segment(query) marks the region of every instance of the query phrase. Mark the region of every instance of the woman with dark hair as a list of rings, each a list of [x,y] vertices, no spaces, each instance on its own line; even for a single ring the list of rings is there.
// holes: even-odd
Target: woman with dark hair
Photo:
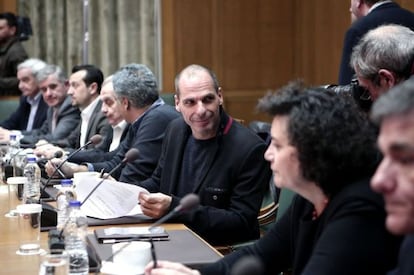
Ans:
[[[351,97],[338,95],[321,88],[305,88],[298,82],[294,82],[273,94],[269,94],[260,100],[258,108],[270,114],[273,118],[271,130],[271,142],[265,154],[265,159],[269,161],[273,172],[275,184],[281,188],[287,188],[297,193],[290,207],[278,222],[270,229],[266,235],[252,245],[239,250],[225,257],[221,260],[198,271],[188,269],[175,263],[160,262],[157,269],[147,268],[147,274],[170,274],[164,270],[177,270],[183,274],[229,274],[238,260],[245,256],[256,256],[263,264],[266,274],[276,274],[290,269],[293,274],[384,274],[395,265],[400,239],[389,234],[385,227],[385,213],[382,197],[370,190],[369,181],[379,160],[379,155],[375,145],[376,132],[365,115],[361,113]]]

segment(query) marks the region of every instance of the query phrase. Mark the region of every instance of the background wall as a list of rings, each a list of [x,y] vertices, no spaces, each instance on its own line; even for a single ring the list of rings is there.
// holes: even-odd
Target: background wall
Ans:
[[[336,83],[342,47],[343,36],[350,23],[349,0],[328,1],[324,0],[254,0],[161,0],[162,55],[157,55],[156,46],[157,39],[154,0],[89,0],[90,6],[89,24],[90,30],[89,62],[100,66],[107,75],[122,65],[131,62],[144,63],[156,71],[158,57],[162,60],[162,68],[158,73],[163,92],[168,93],[174,90],[173,81],[176,74],[188,64],[197,63],[210,67],[216,72],[224,92],[225,107],[231,115],[249,122],[256,119],[267,120],[266,116],[255,113],[254,108],[258,99],[268,90],[280,87],[292,79],[301,78],[308,84],[317,85]],[[62,66],[68,70],[74,65],[82,62],[82,0],[0,0],[0,11],[13,10],[31,18],[35,34],[25,45],[31,55]],[[414,0],[396,0],[400,5],[414,11]]]

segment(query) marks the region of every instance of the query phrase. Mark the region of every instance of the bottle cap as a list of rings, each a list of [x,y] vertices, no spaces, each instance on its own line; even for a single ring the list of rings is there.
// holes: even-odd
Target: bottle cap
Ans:
[[[69,202],[69,207],[80,207],[81,206],[81,202],[76,200],[73,200]]]
[[[73,184],[73,183],[72,179],[62,179],[60,183],[61,183],[61,186],[72,186]]]
[[[34,156],[28,156],[27,158],[27,162],[36,162],[36,157]]]

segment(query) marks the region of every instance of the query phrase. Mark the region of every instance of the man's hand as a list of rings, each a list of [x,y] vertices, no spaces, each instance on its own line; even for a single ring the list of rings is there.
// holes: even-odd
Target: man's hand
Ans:
[[[59,147],[55,146],[51,144],[44,144],[46,145],[41,145],[36,147],[34,150],[34,154],[38,155],[36,156],[41,156],[45,158],[52,158],[55,154],[58,151],[62,151],[62,155],[64,155],[64,150]]]
[[[140,192],[138,198],[143,214],[153,218],[159,218],[166,214],[167,213],[171,203],[172,199],[171,197],[162,193],[151,193],[151,194]]]
[[[74,176],[72,175],[77,172],[84,172],[89,171],[87,167],[83,165],[79,165],[74,163],[69,162],[65,162],[60,169],[65,175],[65,176],[69,178]],[[49,177],[56,173],[55,171],[58,166],[65,160],[62,159],[55,158],[53,159],[48,161],[45,166],[45,170]]]
[[[11,131],[8,130],[1,127],[0,128],[0,141],[5,142],[6,142],[10,140],[10,137]]]

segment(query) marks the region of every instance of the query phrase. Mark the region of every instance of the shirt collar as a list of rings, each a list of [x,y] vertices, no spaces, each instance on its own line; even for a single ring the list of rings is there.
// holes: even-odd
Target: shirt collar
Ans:
[[[381,1],[376,3],[372,6],[371,7],[368,12],[369,13],[373,10],[381,5],[393,2],[390,0],[384,0],[386,1]]]
[[[86,120],[90,120],[89,119],[93,113],[94,110],[100,99],[97,97],[96,99],[89,104],[86,108],[81,111],[81,115],[82,119]]]
[[[128,123],[124,120],[122,120],[122,121],[117,124],[118,125],[112,126],[113,129],[117,128],[123,130],[125,129]]]
[[[26,97],[27,104],[28,102],[31,106],[32,105],[39,103],[41,96],[42,96],[41,93],[38,93],[34,98]]]

